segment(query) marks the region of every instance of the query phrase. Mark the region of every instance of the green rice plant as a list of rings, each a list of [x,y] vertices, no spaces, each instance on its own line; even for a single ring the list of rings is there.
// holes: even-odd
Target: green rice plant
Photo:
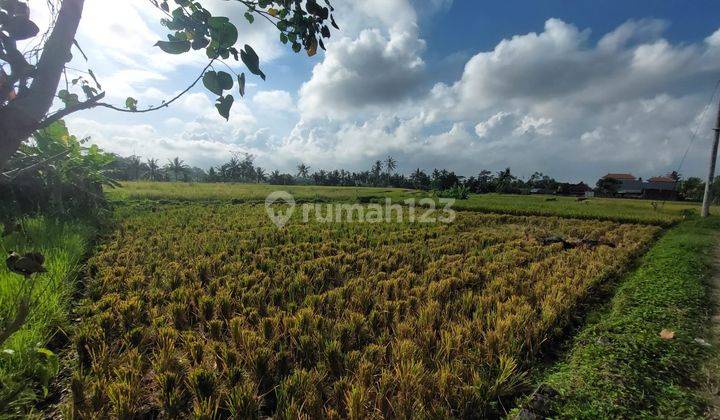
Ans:
[[[260,399],[257,394],[256,385],[249,381],[244,381],[233,387],[227,395],[225,405],[232,418],[239,419],[254,419],[259,417],[260,413]]]
[[[160,389],[157,403],[164,414],[170,418],[174,418],[180,415],[184,410],[187,403],[185,396],[183,381],[182,377],[178,373],[172,372],[164,372],[157,375],[157,381]]]
[[[124,182],[120,188],[106,188],[109,199],[149,208],[157,208],[157,202],[171,203],[199,202],[210,203],[228,203],[239,200],[248,203],[262,203],[270,193],[279,190],[287,191],[294,196],[297,202],[331,202],[366,203],[375,202],[384,203],[385,198],[391,198],[394,203],[401,203],[406,199],[433,198],[433,192],[386,188],[303,186],[274,186],[261,184],[183,183],[141,182]],[[646,223],[667,226],[689,219],[698,214],[700,203],[672,201],[662,202],[659,206],[650,200],[607,198],[593,198],[578,203],[575,197],[536,195],[493,194],[469,194],[462,190],[455,192],[455,209],[520,215],[555,216],[634,223]]]
[[[188,385],[194,397],[198,400],[205,400],[213,396],[217,389],[217,380],[214,373],[202,367],[198,367],[190,371],[188,375]]]

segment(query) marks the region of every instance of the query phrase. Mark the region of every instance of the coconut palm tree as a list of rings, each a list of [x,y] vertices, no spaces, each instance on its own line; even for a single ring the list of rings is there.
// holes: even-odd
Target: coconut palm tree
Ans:
[[[389,155],[385,161],[385,165],[387,173],[389,176],[397,167],[397,161],[390,156]]]
[[[128,178],[135,180],[139,180],[140,176],[140,173],[142,169],[142,163],[139,156],[133,155],[127,159],[127,164]]]
[[[160,169],[159,163],[157,159],[154,159],[150,158],[152,159],[147,159],[148,175],[147,173],[148,177],[151,181],[156,181],[158,178],[159,173]]]
[[[300,178],[306,178],[310,175],[309,174],[310,167],[301,162],[297,167],[298,173],[297,171],[297,176]]]
[[[371,169],[372,181],[374,185],[378,185],[380,183],[380,179],[383,169],[383,162],[379,160],[377,160],[373,165]]]
[[[260,183],[266,180],[267,176],[264,169],[260,167],[256,167],[255,169],[255,173],[256,183]]]
[[[177,157],[172,160],[166,165],[166,169],[174,174],[175,181],[178,181],[180,179],[180,175],[184,173],[189,169],[188,165],[184,163],[185,162]]]

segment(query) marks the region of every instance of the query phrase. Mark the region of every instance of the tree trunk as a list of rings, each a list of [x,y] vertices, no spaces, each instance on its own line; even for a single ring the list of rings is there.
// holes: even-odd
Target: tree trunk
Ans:
[[[4,166],[8,160],[17,150],[21,143],[40,127],[40,124],[52,105],[65,64],[71,59],[71,49],[81,17],[85,0],[63,0],[56,23],[51,34],[44,45],[42,54],[33,73],[33,80],[28,90],[20,93],[17,98],[0,109],[0,169]]]

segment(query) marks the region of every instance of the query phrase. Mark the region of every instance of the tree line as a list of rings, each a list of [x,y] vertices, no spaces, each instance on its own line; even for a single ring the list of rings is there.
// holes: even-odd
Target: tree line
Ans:
[[[497,172],[482,169],[475,175],[467,177],[446,169],[435,169],[428,171],[418,168],[408,174],[397,173],[398,161],[390,155],[384,160],[375,160],[367,170],[362,171],[314,169],[300,161],[292,173],[275,170],[270,171],[255,164],[255,156],[248,153],[232,154],[228,162],[206,169],[188,166],[182,159],[177,157],[162,164],[158,159],[143,160],[137,156],[124,157],[116,155],[113,167],[116,179],[122,181],[148,180],[153,181],[263,183],[275,185],[302,185],[401,188],[443,191],[458,190],[461,194],[474,193],[478,194],[491,193],[518,194],[540,193],[566,195],[577,195],[584,189],[593,190],[600,194],[611,195],[612,187],[606,184],[610,181],[600,179],[594,189],[583,183],[564,182],[537,171],[525,179],[514,174],[510,167]],[[684,178],[675,171],[667,175],[678,183],[678,197],[683,200],[701,201],[704,189],[704,181],[697,177]],[[720,193],[720,177],[713,183],[712,190]]]
[[[292,173],[275,170],[269,171],[256,164],[253,154],[234,154],[224,163],[205,170],[188,164],[178,157],[163,162],[157,158],[143,159],[137,155],[127,157],[104,152],[95,145],[88,145],[89,139],[71,135],[63,121],[59,121],[46,128],[36,131],[32,140],[23,144],[8,163],[6,172],[0,173],[0,196],[11,198],[0,203],[0,215],[45,210],[60,214],[74,213],[81,214],[95,213],[106,207],[102,186],[117,186],[120,181],[201,182],[265,183],[275,185],[303,185],[400,188],[435,191],[437,195],[462,199],[472,193],[479,194],[489,193],[524,194],[534,193],[568,195],[579,195],[592,189],[587,185],[562,182],[540,172],[536,172],[526,179],[516,176],[509,168],[496,172],[481,169],[476,175],[465,177],[445,168],[428,171],[418,168],[408,174],[398,173],[398,161],[391,156],[372,162],[367,170],[358,171],[314,169],[301,161]],[[701,201],[705,183],[698,177],[685,178],[675,172],[667,175],[678,182],[678,198],[684,200]],[[600,195],[612,195],[613,186],[601,178],[593,190]],[[712,185],[713,197],[720,197],[720,176]]]

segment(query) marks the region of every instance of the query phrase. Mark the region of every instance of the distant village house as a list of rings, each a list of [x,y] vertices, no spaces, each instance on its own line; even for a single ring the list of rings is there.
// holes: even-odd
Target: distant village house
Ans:
[[[633,175],[628,173],[609,173],[601,179],[611,179],[617,181],[618,184],[616,193],[618,196],[630,198],[641,198],[659,200],[677,200],[677,181],[667,176],[659,176],[653,177],[646,181],[641,178],[637,178]]]

